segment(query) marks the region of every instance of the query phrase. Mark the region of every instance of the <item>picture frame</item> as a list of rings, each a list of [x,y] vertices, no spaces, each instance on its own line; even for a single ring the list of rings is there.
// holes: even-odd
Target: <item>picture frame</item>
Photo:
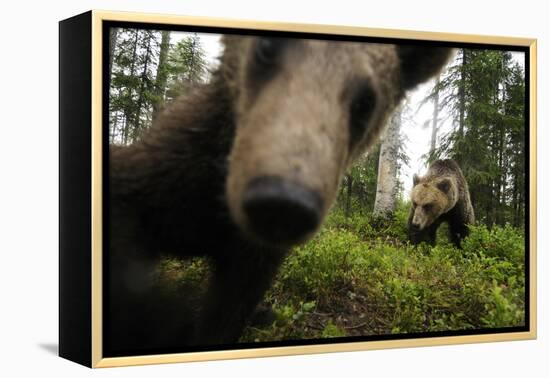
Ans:
[[[106,367],[318,353],[534,339],[536,335],[536,154],[536,39],[380,29],[344,26],[277,23],[179,16],[102,11],[93,10],[60,22],[59,44],[60,98],[59,102],[60,128],[60,235],[59,270],[59,356],[89,367]],[[158,348],[151,353],[130,352],[125,355],[123,347],[114,354],[109,346],[111,314],[108,309],[111,296],[108,276],[111,232],[108,226],[112,202],[108,202],[109,182],[108,167],[112,157],[109,152],[109,117],[110,75],[109,67],[110,29],[123,27],[144,30],[161,30],[233,34],[251,36],[258,35],[343,42],[426,45],[436,47],[508,50],[525,53],[525,110],[524,125],[525,193],[523,233],[525,246],[523,322],[522,326],[450,330],[424,333],[418,332],[363,335],[354,337],[333,335],[327,339],[311,338],[216,345],[203,345],[178,348]]]

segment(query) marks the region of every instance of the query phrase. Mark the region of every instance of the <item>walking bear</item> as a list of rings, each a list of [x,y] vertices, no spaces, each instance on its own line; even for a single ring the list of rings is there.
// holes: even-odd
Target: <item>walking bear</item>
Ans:
[[[415,174],[413,178],[413,188],[411,194],[411,209],[409,217],[409,229],[410,239],[415,245],[423,241],[434,245],[436,240],[436,232],[442,222],[447,222],[451,241],[459,248],[462,239],[468,235],[468,225],[475,223],[474,211],[471,203],[468,185],[460,168],[455,161],[448,159],[446,160],[437,160],[431,164],[426,175],[420,178]]]
[[[111,146],[109,158],[109,180],[107,277],[108,297],[106,312],[104,352],[109,355],[180,350],[210,345],[227,345],[237,342],[244,328],[267,289],[290,248],[311,238],[319,228],[336,195],[340,181],[350,164],[376,141],[389,116],[409,89],[437,74],[448,59],[451,50],[443,47],[362,43],[307,39],[240,36],[226,36],[220,63],[209,82],[176,101],[157,118],[152,126],[139,141],[129,146]],[[212,267],[209,285],[197,317],[174,300],[154,291],[155,273],[161,255],[185,256],[207,256]]]

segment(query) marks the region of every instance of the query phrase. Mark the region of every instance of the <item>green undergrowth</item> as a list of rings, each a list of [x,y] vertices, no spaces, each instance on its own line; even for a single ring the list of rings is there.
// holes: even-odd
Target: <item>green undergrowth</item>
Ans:
[[[391,219],[378,219],[368,215],[353,215],[346,217],[340,211],[331,213],[319,234],[305,245],[295,248],[283,264],[275,281],[265,297],[265,303],[272,308],[275,317],[272,323],[261,327],[250,325],[241,338],[243,342],[409,333],[510,327],[524,325],[524,259],[525,253],[523,231],[509,226],[488,228],[481,225],[472,226],[470,236],[463,241],[463,249],[458,249],[448,242],[442,229],[435,247],[422,244],[414,247],[407,242],[406,222],[407,212],[403,207]],[[204,287],[204,262],[185,266],[185,272],[173,268],[178,285],[197,284]],[[175,260],[167,265],[174,268]]]
[[[320,233],[306,245],[296,248],[283,265],[276,281],[266,297],[276,316],[276,321],[268,327],[258,328],[250,326],[241,341],[260,341],[366,335],[410,333],[509,327],[524,325],[524,242],[523,231],[509,226],[488,228],[480,225],[472,226],[470,236],[464,240],[461,250],[448,243],[445,226],[440,230],[436,246],[413,246],[408,243],[406,226],[407,210],[402,206],[390,220],[355,214],[348,217],[339,212],[332,212]]]

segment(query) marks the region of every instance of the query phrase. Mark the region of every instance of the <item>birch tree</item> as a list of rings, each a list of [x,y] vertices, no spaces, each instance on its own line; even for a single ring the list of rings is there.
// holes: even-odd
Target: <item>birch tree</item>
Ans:
[[[385,136],[381,145],[378,169],[378,179],[373,213],[377,216],[385,217],[394,212],[396,204],[396,200],[398,189],[398,180],[397,176],[400,145],[400,140],[399,131],[401,126],[402,116],[402,109],[398,109],[391,120]]]

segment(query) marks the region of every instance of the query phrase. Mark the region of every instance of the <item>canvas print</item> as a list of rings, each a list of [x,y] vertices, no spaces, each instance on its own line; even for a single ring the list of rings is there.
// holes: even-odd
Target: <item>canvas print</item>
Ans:
[[[309,35],[192,31],[113,26],[108,28],[108,51],[105,77],[108,102],[105,136],[109,149],[106,159],[104,211],[103,350],[105,357],[195,351],[526,330],[526,248],[528,196],[526,92],[526,53],[521,48],[345,38],[325,38]]]

